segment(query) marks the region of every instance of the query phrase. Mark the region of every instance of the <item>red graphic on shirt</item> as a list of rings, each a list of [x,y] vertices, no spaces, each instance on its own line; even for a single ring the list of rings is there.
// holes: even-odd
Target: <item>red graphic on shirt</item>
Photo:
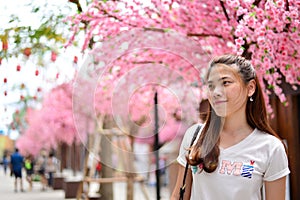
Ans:
[[[243,163],[241,162],[233,162],[233,163],[230,161],[226,160],[222,160],[222,164],[220,169],[219,172],[221,174],[225,174],[226,171],[227,173],[227,175],[232,175],[232,174],[236,176],[239,176],[241,173],[241,169],[243,165]]]

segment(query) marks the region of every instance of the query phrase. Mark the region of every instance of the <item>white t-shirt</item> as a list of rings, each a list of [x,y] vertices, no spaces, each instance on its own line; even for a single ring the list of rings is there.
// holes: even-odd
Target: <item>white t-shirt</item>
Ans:
[[[191,167],[193,178],[191,200],[215,200],[219,199],[226,200],[261,200],[261,189],[264,181],[273,181],[289,174],[288,162],[284,147],[281,141],[277,138],[271,135],[255,129],[253,132],[239,143],[225,149],[220,148],[220,153],[218,167],[213,173],[206,173],[204,170],[199,174],[200,168],[193,166]],[[185,166],[186,162],[185,156],[192,139],[194,133],[199,123],[189,128],[186,132],[182,141],[179,154],[177,161],[183,166]],[[204,125],[201,125],[201,131]],[[199,132],[197,138],[199,138]]]

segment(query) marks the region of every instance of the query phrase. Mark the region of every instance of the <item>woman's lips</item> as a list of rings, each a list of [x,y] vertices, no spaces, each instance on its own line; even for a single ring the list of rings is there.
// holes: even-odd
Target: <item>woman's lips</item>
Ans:
[[[214,105],[217,105],[228,102],[225,100],[217,100],[219,101],[214,101]]]

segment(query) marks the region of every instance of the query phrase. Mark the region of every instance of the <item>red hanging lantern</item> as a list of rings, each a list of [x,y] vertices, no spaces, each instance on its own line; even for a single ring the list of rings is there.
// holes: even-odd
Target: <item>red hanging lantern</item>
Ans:
[[[39,70],[36,70],[35,73],[36,76],[40,75],[39,74]]]
[[[76,56],[75,55],[73,61],[76,65],[78,61],[78,57]]]
[[[4,78],[4,83],[7,83],[7,78]]]
[[[23,53],[24,53],[25,56],[29,57],[31,54],[31,48],[25,48]]]
[[[57,55],[53,50],[51,53],[51,61],[55,62],[56,60]]]
[[[21,70],[21,66],[19,65],[17,65],[16,70],[19,71]]]

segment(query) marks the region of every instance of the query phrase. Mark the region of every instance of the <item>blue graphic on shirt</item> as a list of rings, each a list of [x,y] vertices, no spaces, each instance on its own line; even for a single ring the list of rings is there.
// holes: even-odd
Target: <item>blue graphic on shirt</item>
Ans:
[[[193,174],[197,174],[196,173],[198,169],[198,166],[191,166],[192,172]]]
[[[254,170],[254,166],[252,165],[243,165],[241,176],[249,178],[252,178],[252,173]]]

